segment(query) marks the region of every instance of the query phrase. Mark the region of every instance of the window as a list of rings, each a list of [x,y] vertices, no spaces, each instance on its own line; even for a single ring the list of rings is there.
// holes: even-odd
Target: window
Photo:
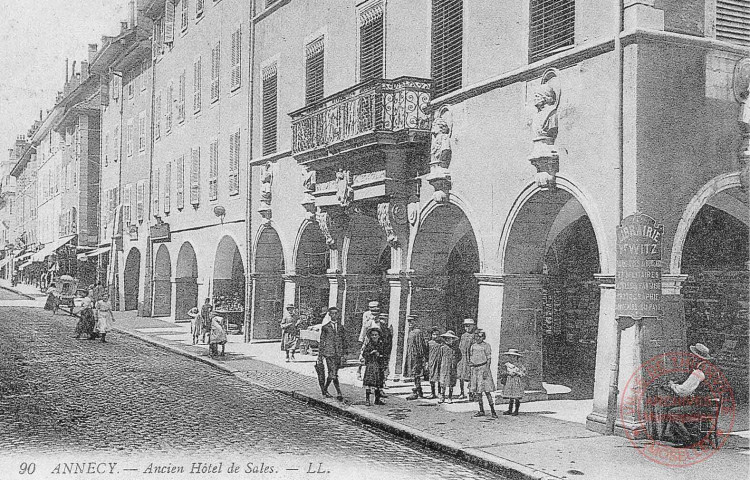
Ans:
[[[203,15],[204,7],[204,0],[196,0],[196,18],[198,18]]]
[[[145,211],[144,207],[145,191],[145,180],[141,180],[137,182],[136,189],[136,218],[138,222],[142,222],[144,219],[144,215]]]
[[[134,97],[135,87],[135,79],[134,72],[131,70],[126,73],[127,81],[127,85],[128,97],[132,99]]]
[[[324,37],[321,36],[306,46],[306,90],[305,92],[306,104],[314,103],[324,97]]]
[[[184,69],[179,78],[178,96],[177,115],[178,122],[180,123],[184,122],[185,118],[186,84],[186,73]]]
[[[175,6],[173,1],[167,1],[165,4],[164,25],[163,31],[164,39],[164,43],[170,43],[170,44],[174,42],[174,34],[175,12]]]
[[[128,157],[132,156],[133,152],[133,142],[134,128],[133,119],[129,119],[127,127],[127,155]]]
[[[120,148],[121,143],[120,132],[119,127],[115,127],[113,135],[114,142],[114,154],[113,158],[114,162],[118,162],[120,160],[120,156],[121,152],[120,153],[121,146]]]
[[[211,101],[213,102],[219,100],[220,88],[219,80],[220,78],[220,43],[217,43],[215,47],[212,50],[211,73]]]
[[[198,113],[201,109],[201,59],[200,57],[194,61],[194,72],[193,85],[194,89],[193,94],[194,94],[193,101],[193,109],[194,113]]]
[[[241,28],[239,28],[234,32],[232,33],[231,54],[231,73],[230,92],[241,87],[241,71]]]
[[[143,59],[141,66],[142,75],[141,90],[145,91],[147,87],[147,74],[149,67],[148,60]]]
[[[105,134],[104,143],[104,165],[108,167],[109,161],[109,146],[110,138],[109,134]]]
[[[161,115],[162,105],[161,92],[156,97],[155,101],[154,112],[154,135],[155,139],[159,139],[161,136]]]
[[[115,100],[119,99],[119,97],[121,86],[121,77],[118,75],[113,75],[112,80],[112,98]]]
[[[235,195],[239,194],[239,175],[240,153],[240,145],[241,133],[240,130],[231,135],[229,141],[230,145],[229,162],[229,195]]]
[[[200,204],[200,147],[195,147],[191,152],[190,179],[190,201],[191,205],[196,206]]]
[[[132,184],[128,184],[123,187],[123,207],[122,212],[123,222],[127,225],[132,224],[131,210]]]
[[[166,165],[165,175],[164,194],[164,213],[169,214],[171,210],[171,180],[172,166],[171,162]]]
[[[188,26],[188,0],[181,0],[181,31],[184,32],[187,30]]]
[[[438,97],[461,88],[462,84],[462,56],[463,0],[432,0],[432,36],[431,73],[433,81],[433,89],[436,97]]]
[[[144,152],[146,148],[146,119],[145,112],[142,112],[139,116],[139,152]]]
[[[383,12],[382,5],[378,4],[360,13],[360,81],[366,81],[372,79],[380,79],[383,75]]]
[[[529,56],[530,63],[543,59],[569,47],[574,45],[575,9],[575,0],[531,0],[530,11]]]
[[[184,208],[184,163],[185,159],[184,155],[177,159],[176,172],[176,207],[180,210]]]
[[[716,39],[744,46],[750,46],[750,0],[717,0],[716,5]]]
[[[209,157],[209,201],[217,200],[218,196],[218,139],[216,139],[210,144]]]
[[[140,95],[140,91],[139,84],[142,84],[142,71],[141,64],[138,64],[134,67],[132,67],[134,70],[133,76],[134,92],[136,92]]]
[[[273,64],[263,69],[262,74],[262,87],[263,93],[262,102],[262,152],[264,156],[276,152],[277,146],[277,63]]]
[[[166,119],[166,131],[167,133],[171,132],[172,126],[172,118],[174,98],[174,87],[171,81],[168,87],[168,91],[166,109],[165,115]]]
[[[153,206],[153,215],[158,216],[160,212],[159,209],[159,203],[160,199],[159,197],[160,169],[156,168],[153,172],[152,183],[151,183],[153,191],[151,192],[152,196]]]

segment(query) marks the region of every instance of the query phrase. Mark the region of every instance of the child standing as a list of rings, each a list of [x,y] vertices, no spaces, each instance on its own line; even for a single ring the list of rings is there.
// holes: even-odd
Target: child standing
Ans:
[[[360,359],[364,362],[365,372],[363,380],[363,385],[366,389],[366,405],[371,406],[370,399],[371,389],[374,389],[375,397],[374,405],[385,405],[381,399],[385,376],[384,375],[384,364],[387,365],[387,358],[386,346],[381,337],[381,331],[377,328],[370,328],[367,332],[365,342],[365,346]]]
[[[503,392],[503,398],[507,398],[509,402],[508,407],[508,411],[504,412],[504,415],[512,415],[517,416],[524,391],[524,379],[526,376],[526,368],[521,362],[522,354],[516,349],[510,349],[502,354],[511,356],[510,360],[504,364],[507,371],[507,378]]]
[[[191,316],[191,329],[192,341],[193,345],[197,344],[200,337],[201,336],[202,322],[200,311],[197,306],[188,311],[188,315]]]
[[[470,390],[478,401],[479,407],[479,411],[473,416],[478,417],[486,416],[485,415],[482,393],[486,396],[491,410],[492,418],[497,418],[491,393],[495,390],[495,386],[490,367],[491,353],[491,348],[489,344],[485,342],[486,334],[481,330],[477,329],[475,332],[475,340],[470,349],[469,359],[471,370]]]
[[[444,403],[446,399],[446,388],[448,391],[448,397],[449,403],[452,403],[453,390],[457,379],[457,366],[459,354],[458,348],[456,344],[458,338],[450,329],[440,336],[445,340],[440,349],[440,355],[441,359],[440,366],[439,382],[440,388],[440,398],[439,403]]]
[[[206,298],[204,304],[201,308],[202,328],[203,343],[206,344],[206,335],[210,336],[210,332],[212,327],[211,316],[213,311],[213,307],[210,302],[210,298]]]
[[[439,382],[440,382],[441,350],[442,343],[439,330],[436,326],[432,328],[431,338],[428,343],[428,363],[429,379],[431,390],[431,395],[429,398],[433,399],[437,398],[435,387],[435,384],[438,383],[438,388],[440,387]]]

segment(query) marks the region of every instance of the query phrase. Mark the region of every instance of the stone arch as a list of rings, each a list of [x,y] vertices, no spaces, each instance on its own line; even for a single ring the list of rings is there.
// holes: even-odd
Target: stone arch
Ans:
[[[283,315],[284,289],[284,281],[282,276],[285,272],[285,264],[283,246],[277,231],[273,226],[266,224],[259,231],[254,244],[252,265],[254,282],[253,301],[253,322],[252,335],[253,339],[277,339],[281,337],[280,324],[279,322]]]
[[[330,257],[331,253],[317,223],[306,219],[301,225],[297,235],[293,255],[293,262],[292,270],[295,274],[296,284],[296,290],[295,297],[297,306],[301,310],[318,310],[328,306],[330,285],[326,274],[330,266]]]
[[[241,253],[237,243],[231,235],[225,234],[220,240],[217,246],[214,262],[212,291],[214,310],[226,318],[230,333],[242,334],[244,321],[246,278],[245,268]]]
[[[171,259],[169,251],[166,245],[161,244],[157,250],[154,266],[154,294],[153,315],[159,317],[169,317],[172,313],[171,305],[172,287],[172,274]]]
[[[198,267],[196,255],[193,247],[190,242],[184,242],[180,248],[178,255],[175,274],[175,295],[176,299],[175,314],[175,320],[182,320],[189,319],[188,311],[193,307],[200,306],[200,302],[198,298]]]
[[[138,248],[133,247],[129,251],[126,259],[123,277],[124,311],[137,310],[139,306],[138,304],[140,283],[141,254]]]

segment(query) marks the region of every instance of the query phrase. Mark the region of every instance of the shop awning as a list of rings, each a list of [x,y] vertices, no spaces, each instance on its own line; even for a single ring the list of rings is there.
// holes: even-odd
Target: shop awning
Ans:
[[[31,265],[34,262],[32,261],[26,261],[28,262],[22,264],[17,268],[20,270],[22,270],[27,266]]]
[[[48,256],[54,253],[57,249],[71,241],[76,235],[68,235],[70,236],[63,237],[44,246],[44,248],[38,252],[34,253],[32,257],[32,261],[43,261]]]
[[[88,257],[94,257],[107,253],[109,253],[111,249],[111,246],[107,245],[108,246],[103,246],[96,249],[85,254]]]
[[[16,257],[16,261],[21,261],[26,259],[32,256],[35,252],[29,252],[22,255]]]

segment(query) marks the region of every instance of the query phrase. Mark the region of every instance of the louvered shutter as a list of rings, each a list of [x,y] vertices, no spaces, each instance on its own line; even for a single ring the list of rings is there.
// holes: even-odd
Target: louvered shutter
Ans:
[[[750,46],[750,0],[717,0],[716,7],[716,39],[744,46]]]
[[[306,104],[314,103],[320,100],[324,97],[324,37],[321,37],[307,45],[306,50]]]
[[[137,183],[136,191],[136,208],[137,219],[140,223],[144,220],[145,208],[144,204],[145,198],[145,182],[146,181],[142,180]]]
[[[382,4],[378,4],[360,13],[360,81],[366,81],[372,79],[380,79],[383,75],[383,11]]]
[[[193,84],[194,88],[193,94],[194,94],[193,102],[194,112],[199,112],[201,109],[201,58],[199,57],[194,63],[194,80]]]
[[[166,165],[165,175],[164,194],[164,213],[169,214],[171,210],[171,196],[172,170],[172,166],[171,162]]]
[[[115,127],[113,136],[114,144],[114,159],[113,157],[114,162],[118,162],[120,160],[120,156],[121,152],[120,153],[121,146],[120,148],[121,143],[119,127]]]
[[[176,185],[176,206],[179,210],[184,208],[184,168],[185,156],[183,155],[177,160]]]
[[[155,139],[159,139],[161,135],[161,119],[162,103],[161,92],[156,97],[155,101],[154,114],[154,135]]]
[[[529,53],[529,63],[540,60],[556,53],[563,49],[574,45],[575,15],[575,0],[531,0],[530,12]]]
[[[216,200],[218,197],[218,140],[214,140],[210,145],[209,156],[209,200]]]
[[[123,199],[122,220],[125,225],[129,225],[132,223],[131,212],[131,205],[132,185],[128,184],[123,187]]]
[[[220,55],[220,45],[218,42],[212,50],[211,84],[211,101],[215,101],[219,99],[220,91]]]
[[[198,17],[202,15],[203,14],[204,6],[204,0],[196,0],[196,17]]]
[[[434,94],[438,97],[461,88],[462,84],[462,54],[463,32],[463,0],[433,0],[432,7],[432,45],[431,64]]]
[[[187,30],[188,26],[188,0],[181,0],[181,30],[183,31]]]
[[[230,136],[230,151],[229,174],[229,195],[234,195],[239,194],[239,174],[240,152],[240,142],[241,134],[239,130]]]
[[[196,147],[191,153],[190,187],[190,203],[196,207],[200,202],[200,147]]]
[[[132,157],[133,151],[134,126],[133,122],[135,119],[129,119],[127,127],[127,155]]]
[[[146,122],[145,113],[142,113],[139,117],[139,151],[145,151],[146,145]]]
[[[170,132],[172,128],[172,121],[174,97],[174,87],[171,81],[168,87],[167,103],[165,115],[166,119],[166,131]]]
[[[238,28],[232,35],[232,55],[231,88],[233,91],[241,86],[241,80],[242,76],[241,71],[241,28]]]
[[[152,189],[153,213],[154,216],[159,215],[160,191],[160,169],[156,168],[153,172],[152,184]]]
[[[267,155],[276,152],[277,145],[277,66],[275,63],[263,69],[262,74],[262,86],[263,92],[262,107],[263,123],[262,121],[263,134],[262,145],[263,155]]]
[[[179,78],[178,104],[178,122],[182,123],[185,119],[186,88],[186,73],[184,69]]]
[[[109,148],[110,138],[109,134],[105,134],[104,145],[104,165],[108,167],[109,161]],[[67,170],[66,172],[66,181],[67,179]]]
[[[174,39],[175,8],[174,1],[176,0],[167,0],[165,4],[164,25],[164,43],[173,43]]]

